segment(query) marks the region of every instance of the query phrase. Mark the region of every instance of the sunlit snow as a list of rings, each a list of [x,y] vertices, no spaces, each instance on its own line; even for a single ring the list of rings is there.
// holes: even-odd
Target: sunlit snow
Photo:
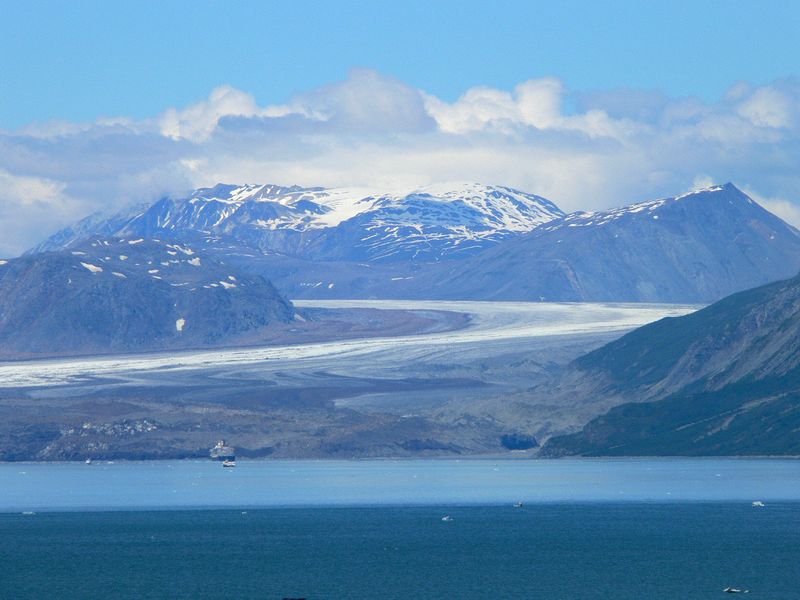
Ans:
[[[85,268],[91,272],[95,273],[99,273],[103,271],[102,267],[97,266],[89,263],[81,262],[80,264]]]

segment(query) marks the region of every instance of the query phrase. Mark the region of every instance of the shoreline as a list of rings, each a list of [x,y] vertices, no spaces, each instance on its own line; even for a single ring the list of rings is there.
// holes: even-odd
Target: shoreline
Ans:
[[[236,463],[330,463],[366,463],[431,462],[435,461],[448,462],[488,462],[495,461],[555,463],[569,461],[602,462],[637,462],[654,460],[659,461],[727,461],[750,460],[766,461],[787,460],[800,460],[800,455],[709,455],[695,456],[686,455],[578,456],[540,457],[535,454],[489,454],[454,455],[359,457],[345,458],[321,457],[316,458],[304,457],[236,457]],[[31,460],[0,460],[0,467],[12,465],[84,465],[88,467],[96,465],[131,464],[188,463],[213,464],[222,462],[208,458],[194,457],[194,458],[113,459],[93,458],[89,465],[82,459],[68,460],[41,461]]]

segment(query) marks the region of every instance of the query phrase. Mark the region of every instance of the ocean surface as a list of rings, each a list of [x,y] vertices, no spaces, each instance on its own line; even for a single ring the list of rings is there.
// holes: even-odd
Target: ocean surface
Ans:
[[[721,598],[727,586],[750,590],[747,598],[800,598],[800,460],[708,459],[514,460],[318,461],[241,461],[234,470],[206,461],[72,464],[0,464],[0,598],[309,598],[578,599]]]

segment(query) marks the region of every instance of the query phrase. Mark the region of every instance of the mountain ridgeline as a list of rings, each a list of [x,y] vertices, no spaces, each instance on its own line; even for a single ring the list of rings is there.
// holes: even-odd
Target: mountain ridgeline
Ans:
[[[215,258],[271,280],[282,292],[293,298],[378,298],[559,301],[712,302],[734,292],[792,276],[800,269],[800,233],[729,183],[680,196],[600,212],[565,214],[549,200],[506,187],[459,184],[392,193],[355,189],[335,189],[248,185],[198,189],[186,198],[170,198],[104,219],[92,216],[37,246],[32,252],[70,248],[94,235],[161,239],[194,244],[214,254]]]
[[[214,346],[245,342],[264,327],[293,320],[295,312],[292,304],[261,276],[244,273],[195,252],[191,247],[139,238],[130,240],[96,240],[65,251],[40,253],[3,262],[0,266],[0,346],[3,356],[19,356],[39,354],[85,354]]]
[[[790,277],[800,271],[800,237],[797,230],[763,208],[730,183],[674,198],[653,201],[596,213],[576,213],[542,225],[530,233],[488,250],[479,257],[470,258],[435,280],[434,295],[445,298],[463,297],[500,300],[677,302],[706,303],[757,285]]]
[[[562,379],[573,382],[573,394],[593,397],[594,403],[606,395],[630,400],[587,423],[580,432],[551,438],[542,451],[548,457],[573,454],[590,455],[800,455],[800,280],[800,276],[735,294],[704,309],[682,317],[664,319],[638,329],[576,360]]]
[[[384,193],[362,189],[336,189],[289,187],[270,185],[220,185],[196,190],[185,198],[164,198],[144,210],[138,208],[117,214],[107,220],[90,217],[41,244],[35,251],[65,248],[98,229],[106,234],[128,237],[157,237],[180,240],[187,236],[205,235],[224,239],[260,252],[285,254],[308,260],[367,261],[378,263],[421,260],[432,261],[475,253],[517,233],[529,231],[538,225],[564,215],[562,211],[546,199],[509,188],[459,183],[455,188],[436,186],[395,193]]]

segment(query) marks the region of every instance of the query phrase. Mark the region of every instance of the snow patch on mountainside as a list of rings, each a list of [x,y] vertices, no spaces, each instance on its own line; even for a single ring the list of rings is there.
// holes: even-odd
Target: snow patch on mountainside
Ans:
[[[103,271],[103,268],[89,263],[81,262],[80,264],[85,268],[91,272],[94,273],[99,273]]]

